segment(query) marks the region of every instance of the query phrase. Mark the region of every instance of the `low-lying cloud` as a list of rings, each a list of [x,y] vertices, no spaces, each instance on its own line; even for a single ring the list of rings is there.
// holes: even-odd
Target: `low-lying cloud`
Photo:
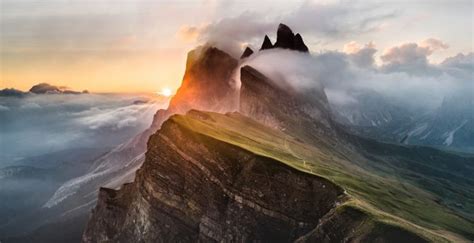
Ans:
[[[107,148],[115,146],[134,136],[149,126],[157,109],[162,108],[166,105],[165,101],[134,102],[145,99],[145,97],[129,95],[105,95],[93,94],[71,95],[55,94],[53,95],[29,95],[22,98],[12,97],[0,97],[0,128],[0,148],[1,152],[0,161],[0,167],[21,158],[75,148]]]

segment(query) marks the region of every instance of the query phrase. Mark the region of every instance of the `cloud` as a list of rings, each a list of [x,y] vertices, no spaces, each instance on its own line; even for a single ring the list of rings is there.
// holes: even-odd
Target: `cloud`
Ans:
[[[442,73],[438,68],[429,63],[428,57],[434,52],[439,50],[448,48],[448,45],[439,40],[433,38],[429,38],[419,43],[407,43],[389,48],[384,52],[380,59],[384,62],[383,69],[390,72],[402,72],[414,75],[438,75]]]
[[[39,109],[42,107],[38,104],[33,102],[31,102],[23,104],[19,107],[22,109]]]
[[[75,115],[78,116],[77,122],[86,126],[90,129],[94,130],[103,129],[107,129],[116,130],[128,127],[133,127],[139,124],[141,122],[136,118],[143,115],[149,106],[150,105],[146,104],[141,105],[131,105],[123,107],[110,109],[104,109],[92,108]]]
[[[0,111],[8,111],[11,109],[9,107],[2,105],[0,105]]]
[[[345,45],[343,49],[345,53],[347,53],[350,58],[351,58],[353,63],[360,67],[372,67],[375,63],[375,56],[374,56],[377,51],[373,42],[370,42],[362,46],[357,43],[353,41]]]
[[[288,50],[268,50],[257,52],[240,65],[248,65],[252,66],[276,82],[277,85],[291,87],[296,90],[302,92],[323,86],[331,103],[341,105],[357,103],[357,97],[352,95],[367,92],[374,92],[384,96],[393,103],[416,108],[433,109],[439,106],[445,96],[450,95],[457,90],[472,87],[467,84],[472,83],[472,74],[474,65],[473,54],[460,54],[454,57],[448,58],[440,64],[431,64],[426,57],[436,49],[432,46],[428,47],[422,47],[415,43],[404,44],[390,48],[383,56],[383,65],[377,65],[374,61],[374,55],[377,51],[373,43],[362,45],[353,42],[345,46],[345,52],[327,51],[310,55]],[[241,80],[237,76],[235,80]]]
[[[185,41],[194,40],[202,44],[208,42],[236,56],[240,55],[242,43],[250,43],[255,49],[259,48],[265,34],[274,34],[277,28],[277,24],[281,22],[287,24],[307,38],[314,38],[332,40],[339,38],[370,32],[377,31],[386,20],[391,19],[397,16],[397,12],[385,10],[379,6],[361,7],[350,2],[345,2],[345,4],[331,3],[323,4],[309,1],[305,1],[302,5],[283,15],[272,16],[272,15],[264,12],[252,11],[247,11],[236,16],[228,17],[209,23],[198,25],[186,25],[181,27],[178,33]]]
[[[145,96],[129,95],[108,95],[96,94],[70,95],[58,94],[56,95],[29,95],[22,98],[10,97],[2,97],[0,109],[1,113],[0,125],[1,129],[0,134],[0,147],[2,151],[0,158],[0,168],[4,163],[8,163],[19,157],[26,157],[73,148],[77,149],[84,148],[110,148],[123,142],[149,126],[157,109],[166,106],[166,101],[156,100],[141,104],[133,104],[138,100],[144,100]],[[9,110],[2,108],[7,106]]]
[[[438,39],[432,38],[430,38],[425,40],[420,43],[420,47],[425,47],[431,50],[432,52],[438,50],[450,48],[448,47],[450,46]]]

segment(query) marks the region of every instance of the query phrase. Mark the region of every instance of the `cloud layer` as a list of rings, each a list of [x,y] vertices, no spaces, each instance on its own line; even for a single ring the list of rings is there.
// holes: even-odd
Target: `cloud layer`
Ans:
[[[55,95],[29,95],[22,98],[10,97],[0,97],[0,128],[0,137],[0,148],[1,152],[0,161],[0,167],[6,163],[10,163],[17,159],[25,157],[53,152],[73,148],[79,149],[85,147],[106,148],[118,145],[149,126],[156,110],[166,105],[165,101],[133,102],[137,100],[150,99],[142,96],[124,95],[99,95],[95,94],[67,95],[57,94]]]
[[[444,97],[452,95],[463,89],[473,89],[474,82],[472,76],[474,69],[473,53],[463,54],[448,58],[440,64],[430,63],[427,57],[440,48],[446,48],[446,44],[434,39],[429,39],[430,45],[408,43],[388,49],[382,56],[382,63],[377,66],[374,55],[377,51],[374,44],[359,45],[355,43],[349,43],[344,49],[348,52],[328,51],[311,55],[285,50],[267,50],[259,52],[246,60],[241,64],[253,66],[277,82],[284,82],[303,92],[315,87],[324,86],[330,102],[337,104],[347,104],[357,102],[356,98],[351,94],[367,91],[378,93],[398,104],[431,111],[439,106]]]

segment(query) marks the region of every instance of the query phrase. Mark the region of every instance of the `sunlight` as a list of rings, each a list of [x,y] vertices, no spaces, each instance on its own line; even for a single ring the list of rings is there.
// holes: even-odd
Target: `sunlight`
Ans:
[[[172,94],[172,90],[169,88],[164,88],[159,92],[157,93],[166,97],[170,97]]]

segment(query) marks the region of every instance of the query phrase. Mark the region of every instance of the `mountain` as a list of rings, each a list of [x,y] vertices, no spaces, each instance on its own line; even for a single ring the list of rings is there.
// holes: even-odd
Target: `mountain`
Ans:
[[[40,83],[38,84],[33,86],[29,91],[30,93],[39,94],[75,94],[88,93],[88,91],[86,90],[82,91],[82,92],[70,90],[64,87],[62,87],[51,85],[47,83]]]
[[[364,136],[388,142],[409,144],[416,145],[427,145],[437,147],[443,149],[454,150],[464,152],[470,152],[474,151],[474,141],[471,139],[474,135],[474,110],[470,107],[474,107],[474,99],[469,90],[458,90],[456,94],[445,97],[439,107],[433,110],[423,110],[397,105],[385,98],[381,95],[374,92],[353,92],[351,95],[358,101],[350,104],[331,104],[332,111],[332,115],[337,122],[345,126],[354,133]]]
[[[6,239],[1,232],[11,233],[13,228],[17,229],[18,223],[25,222],[20,220],[3,229],[0,224],[0,241],[5,242],[23,242],[28,239],[32,241],[49,242],[63,242],[65,237],[77,241],[80,237],[90,211],[96,203],[99,187],[104,186],[112,188],[120,188],[123,183],[133,181],[136,171],[142,164],[144,160],[148,138],[160,128],[162,123],[174,114],[182,114],[193,108],[204,110],[222,112],[231,111],[238,107],[238,95],[235,91],[235,84],[232,80],[234,70],[237,66],[238,61],[226,53],[209,46],[203,46],[189,52],[186,64],[186,71],[180,88],[171,100],[167,109],[157,111],[150,127],[146,130],[131,138],[126,142],[107,152],[103,152],[101,156],[88,161],[88,168],[79,170],[66,180],[55,181],[54,186],[48,187],[47,191],[41,191],[41,200],[35,201],[35,208],[40,207],[34,212],[42,216],[29,220],[31,228],[24,228],[21,234],[15,231],[15,235],[20,236]],[[59,225],[68,225],[61,233],[54,230]],[[27,218],[32,215],[28,212]],[[84,152],[84,157],[89,153]]]
[[[6,88],[2,90],[0,90],[0,97],[4,96],[5,97],[23,97],[26,93],[20,90],[15,89],[11,88]]]
[[[472,177],[474,158],[424,147],[384,143],[354,135],[333,120],[324,88],[300,91],[281,86],[252,67],[240,67],[241,77],[238,111],[224,114],[191,110],[184,115],[173,115],[150,137],[144,162],[135,179],[118,190],[107,188],[100,189],[98,201],[83,235],[83,242],[115,242],[119,241],[172,242],[202,241],[209,242],[257,241],[270,242],[463,242],[474,237],[474,194]]]

